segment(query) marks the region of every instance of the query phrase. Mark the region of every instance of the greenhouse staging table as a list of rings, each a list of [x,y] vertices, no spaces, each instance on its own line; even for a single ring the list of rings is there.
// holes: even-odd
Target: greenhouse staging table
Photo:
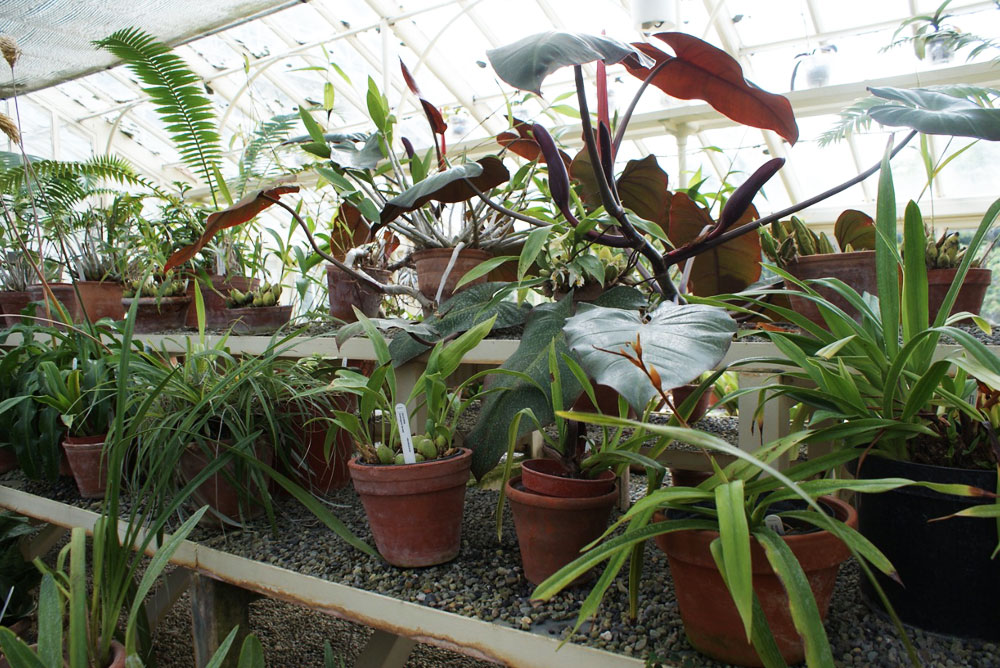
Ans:
[[[170,576],[170,595],[150,598],[148,610],[154,620],[181,594],[190,573],[194,622],[196,664],[201,667],[236,622],[246,629],[246,605],[254,594],[288,601],[374,628],[376,632],[355,665],[366,668],[403,666],[415,642],[428,643],[482,659],[513,666],[593,668],[637,667],[645,665],[642,660],[568,642],[562,648],[558,639],[404,601],[245,558],[186,540],[170,560],[178,568]],[[0,507],[25,515],[48,525],[26,549],[34,555],[48,551],[66,528],[81,527],[91,531],[99,514],[0,484]]]

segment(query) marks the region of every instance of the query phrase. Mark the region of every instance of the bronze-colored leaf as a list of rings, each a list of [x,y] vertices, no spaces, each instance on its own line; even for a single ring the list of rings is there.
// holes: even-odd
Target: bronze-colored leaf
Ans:
[[[531,124],[527,123],[516,118],[513,118],[512,130],[500,133],[496,138],[498,144],[515,154],[530,161],[538,160],[544,165],[545,158],[531,132]],[[569,171],[572,162],[568,155],[563,150],[559,149],[560,158]]]
[[[668,61],[658,72],[651,83],[662,91],[678,99],[698,99],[706,101],[719,112],[737,122],[754,127],[773,130],[792,144],[798,140],[798,129],[790,103],[782,96],[767,92],[746,81],[740,64],[726,52],[699,39],[680,32],[667,32],[654,35],[669,45],[675,52],[674,58],[650,44],[638,42],[632,45],[658,64]],[[630,74],[644,80],[653,68],[643,66],[633,55],[622,61]]]
[[[334,256],[343,261],[348,251],[364,244],[371,240],[370,225],[358,208],[347,202],[343,202],[340,206],[330,233],[330,242],[331,252]]]
[[[842,212],[835,223],[834,236],[842,252],[849,246],[855,251],[868,250],[875,250],[876,232],[874,220],[863,212],[857,210],[849,209]]]
[[[669,218],[668,199],[668,176],[659,166],[655,156],[650,155],[640,160],[629,160],[617,183],[617,189],[623,205],[633,211],[642,218],[659,224],[666,232]]]
[[[191,259],[199,251],[221,230],[239,225],[250,220],[274,203],[268,197],[278,199],[281,195],[300,191],[298,185],[281,185],[276,187],[259,191],[255,194],[244,198],[227,208],[213,213],[207,218],[205,231],[195,243],[180,249],[171,255],[165,264],[163,269],[164,273]]]

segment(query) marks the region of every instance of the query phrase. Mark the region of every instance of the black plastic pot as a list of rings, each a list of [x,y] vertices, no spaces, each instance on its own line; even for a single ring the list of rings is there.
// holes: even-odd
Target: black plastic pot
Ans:
[[[957,518],[927,523],[931,519],[946,516],[977,504],[991,502],[940,494],[924,488],[908,487],[885,493],[858,495],[859,530],[882,551],[896,568],[904,587],[879,574],[879,582],[902,621],[926,630],[952,635],[1000,641],[1000,559],[990,560],[998,539],[996,521],[991,519]],[[930,482],[968,484],[987,490],[996,490],[997,474],[991,471],[948,468],[870,457],[864,459],[859,478],[899,477]],[[862,593],[871,604],[879,606],[878,597],[867,578],[862,578]]]

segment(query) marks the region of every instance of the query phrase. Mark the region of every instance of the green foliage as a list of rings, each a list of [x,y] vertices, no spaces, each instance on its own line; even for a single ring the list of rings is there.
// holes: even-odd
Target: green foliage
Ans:
[[[140,29],[129,28],[120,30],[94,44],[121,59],[146,86],[142,89],[152,100],[175,144],[183,162],[194,170],[215,192],[216,186],[215,173],[221,161],[222,152],[213,106],[204,93],[200,79],[188,66],[165,45]]]
[[[4,510],[0,515],[0,602],[0,623],[7,625],[28,615],[34,606],[32,591],[40,582],[40,575],[37,569],[21,555],[20,538],[36,531],[27,518]]]

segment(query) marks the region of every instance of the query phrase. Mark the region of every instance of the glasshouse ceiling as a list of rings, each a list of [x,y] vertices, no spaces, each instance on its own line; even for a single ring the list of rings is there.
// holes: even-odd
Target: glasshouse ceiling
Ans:
[[[546,99],[513,91],[495,78],[484,52],[534,32],[554,29],[598,33],[629,41],[652,38],[633,22],[630,0],[317,0],[303,2],[78,0],[74,2],[11,0],[0,4],[0,32],[16,39],[24,52],[14,72],[25,145],[30,154],[69,160],[107,152],[119,153],[161,183],[188,182],[199,192],[198,180],[183,165],[134,76],[88,44],[120,28],[139,26],[167,43],[202,77],[217,111],[232,172],[250,135],[265,121],[306,108],[322,108],[325,83],[332,83],[336,94],[331,114],[318,114],[329,130],[364,130],[367,118],[365,95],[369,76],[388,95],[405,133],[418,144],[429,142],[416,98],[406,89],[397,64],[404,61],[420,84],[423,95],[441,109],[448,122],[451,151],[496,152],[493,136],[507,127],[507,111],[561,129],[564,143],[578,143],[578,125],[559,92],[569,89],[569,72],[559,72],[546,82]],[[808,197],[878,161],[889,135],[877,127],[838,144],[820,148],[816,138],[836,120],[836,113],[865,93],[865,85],[914,86],[961,83],[1000,87],[1000,67],[990,61],[1000,53],[987,51],[972,62],[960,51],[948,63],[918,59],[908,44],[886,50],[902,20],[937,8],[939,0],[672,0],[663,1],[676,11],[676,29],[704,38],[740,59],[748,79],[767,90],[788,95],[799,119],[800,140],[793,149],[772,133],[738,127],[700,103],[680,103],[651,92],[645,95],[630,130],[631,151],[656,154],[675,186],[706,178],[706,188],[728,180],[736,183],[771,155],[788,158],[779,186],[764,191],[770,211]],[[934,179],[936,216],[959,226],[978,219],[1000,180],[1000,149],[985,143],[972,147]],[[955,0],[947,7],[954,23],[985,37],[1000,35],[1000,12],[994,2]],[[870,208],[874,186],[865,182],[828,202],[826,210],[806,212],[806,219],[825,224],[843,207]],[[927,180],[915,149],[897,159],[897,191],[916,198]],[[609,67],[611,105],[625,107],[639,83],[620,70]],[[13,111],[9,70],[0,63],[0,93],[8,113]],[[274,154],[275,169],[295,167],[296,154]],[[929,150],[940,155],[948,142],[934,138]]]

